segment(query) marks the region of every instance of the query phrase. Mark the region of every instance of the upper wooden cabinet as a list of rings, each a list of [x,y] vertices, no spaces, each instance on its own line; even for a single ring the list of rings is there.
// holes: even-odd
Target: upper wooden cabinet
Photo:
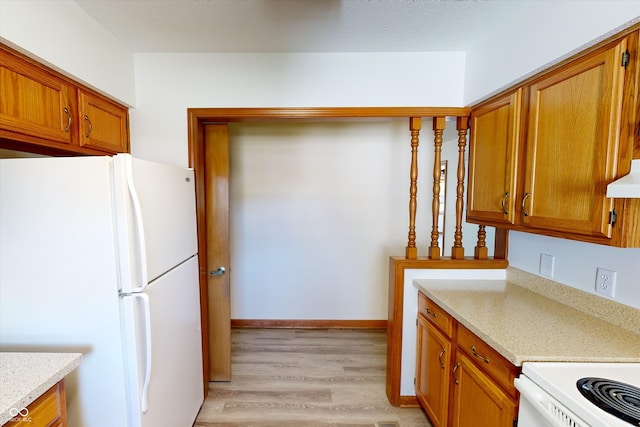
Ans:
[[[80,85],[28,58],[23,56],[0,43],[0,141],[3,146],[48,154],[110,154],[129,151],[128,124],[128,109]]]
[[[612,47],[570,64],[529,87],[528,131],[526,137],[526,158],[524,178],[524,190],[520,200],[523,226],[589,235],[611,237],[610,213],[613,209],[612,199],[606,198],[606,184],[614,180],[617,163],[616,155],[621,118],[622,96],[625,68],[622,64],[623,55],[627,50],[627,38]]]
[[[73,137],[73,111],[75,111],[75,87],[28,63],[14,57],[5,51],[0,50],[0,125],[3,130],[11,130],[64,144],[71,144]]]
[[[628,173],[633,154],[637,126],[638,96],[638,29],[635,30],[532,78],[521,85],[472,108],[471,121],[467,220],[475,223],[621,247],[640,247],[640,232],[633,219],[640,215],[637,202],[629,199],[613,199],[605,197],[607,184]]]
[[[520,125],[520,118],[522,107],[522,88],[471,111],[471,143],[470,147],[467,220],[490,221],[495,224],[515,224],[516,180]]]
[[[111,152],[124,152],[128,151],[128,119],[127,110],[115,104],[93,94],[80,90],[78,92],[80,118],[81,116],[80,135],[80,146]]]

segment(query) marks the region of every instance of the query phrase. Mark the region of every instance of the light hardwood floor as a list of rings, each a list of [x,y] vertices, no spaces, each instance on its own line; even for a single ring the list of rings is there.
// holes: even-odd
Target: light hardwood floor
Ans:
[[[233,329],[232,334],[232,381],[228,383],[210,383],[208,397],[205,401],[194,425],[198,427],[330,427],[432,427],[420,408],[398,408],[390,405],[385,394],[386,331],[372,330],[243,329]]]

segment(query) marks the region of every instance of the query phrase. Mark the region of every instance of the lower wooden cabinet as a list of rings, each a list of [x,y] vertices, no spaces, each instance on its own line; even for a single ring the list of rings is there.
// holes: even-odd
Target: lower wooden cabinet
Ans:
[[[64,380],[61,380],[29,405],[9,421],[2,427],[32,427],[36,426],[49,427],[67,427],[66,396],[64,386]]]
[[[496,382],[488,374],[484,372],[462,352],[457,352],[456,363],[452,369],[453,389],[451,407],[452,426],[465,427],[512,427],[517,416],[517,406],[516,401],[501,389]]]
[[[517,417],[518,393],[512,381],[518,375],[519,369],[503,357],[492,348],[436,305],[423,294],[419,292],[419,307],[417,323],[416,368],[415,390],[418,402],[422,406],[434,427],[512,427]]]
[[[422,316],[418,316],[417,345],[416,384],[416,395],[420,403],[428,415],[434,427],[443,427],[447,425],[448,401],[451,366],[451,341]]]

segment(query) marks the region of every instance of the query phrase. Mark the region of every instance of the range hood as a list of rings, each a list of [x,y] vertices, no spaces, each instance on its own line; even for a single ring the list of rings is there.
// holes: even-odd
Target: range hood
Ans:
[[[631,161],[631,169],[629,174],[607,185],[607,189],[606,196],[610,198],[640,198],[640,159],[636,159]]]

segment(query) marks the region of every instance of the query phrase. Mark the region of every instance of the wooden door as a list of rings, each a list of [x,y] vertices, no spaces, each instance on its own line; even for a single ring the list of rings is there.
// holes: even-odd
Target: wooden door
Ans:
[[[230,297],[230,286],[229,215],[229,141],[227,124],[204,124],[205,197],[207,253],[208,283],[207,281],[208,301],[209,363],[209,381],[231,381]]]
[[[451,344],[449,340],[422,316],[418,316],[416,375],[416,394],[434,427],[447,427],[447,419],[449,396],[449,376],[451,365]]]
[[[476,109],[471,114],[468,197],[467,204],[467,219],[502,224],[513,224],[516,217],[515,213],[517,166],[519,148],[522,93],[522,88],[514,92]]]
[[[626,46],[626,39],[611,48],[597,52],[554,73],[530,87],[525,178],[524,192],[520,201],[522,223],[526,226],[588,235],[610,237],[609,213],[612,208],[612,199],[606,198],[606,184],[614,180],[622,99],[622,92],[625,69],[622,65],[622,56]]]
[[[453,378],[452,427],[513,427],[517,414],[517,406],[514,400],[505,393],[489,376],[476,367],[472,361],[465,356],[462,352],[458,352],[456,359],[456,365],[453,372]]]

